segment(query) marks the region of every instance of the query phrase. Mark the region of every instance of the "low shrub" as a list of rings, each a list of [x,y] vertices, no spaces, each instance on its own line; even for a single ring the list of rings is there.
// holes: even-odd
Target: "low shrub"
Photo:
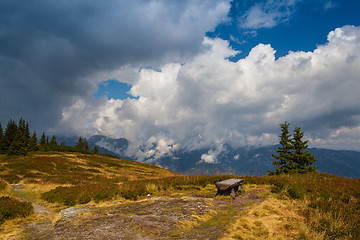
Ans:
[[[61,186],[49,191],[42,194],[41,197],[43,200],[54,203],[54,202],[61,203],[67,206],[72,206],[78,204],[84,204],[89,202],[93,199],[94,201],[99,202],[105,200],[109,200],[119,194],[119,188],[117,184],[111,183],[107,183],[105,184],[88,184],[73,186],[67,186],[65,187]]]
[[[22,202],[16,199],[7,196],[4,196],[0,197],[0,224],[2,224],[5,220],[10,219],[12,219],[20,217],[24,217],[28,216],[33,213],[33,208],[30,202]]]
[[[0,175],[0,179],[1,178],[6,181],[10,184],[14,184],[18,183],[23,179],[14,174],[6,174],[4,175]]]
[[[6,189],[7,185],[8,184],[4,181],[0,179],[0,192]]]

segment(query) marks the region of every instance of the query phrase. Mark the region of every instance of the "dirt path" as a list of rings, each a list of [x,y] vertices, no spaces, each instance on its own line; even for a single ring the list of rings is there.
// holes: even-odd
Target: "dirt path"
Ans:
[[[227,230],[226,222],[233,222],[234,218],[240,215],[245,208],[244,204],[257,203],[262,201],[262,194],[265,190],[261,188],[254,188],[243,194],[230,202],[230,198],[207,196],[198,196],[183,198],[167,198],[159,197],[136,202],[122,203],[118,202],[108,207],[96,208],[92,208],[86,213],[66,221],[61,221],[55,226],[48,222],[34,223],[25,227],[26,239],[110,239],[203,239],[216,240]]]
[[[31,202],[32,205],[35,213],[42,214],[46,214],[50,212],[50,210],[45,206],[40,204],[39,202],[34,199],[30,197],[24,192],[25,188],[25,186],[21,184],[11,184],[12,189],[11,190],[14,195],[21,200]]]

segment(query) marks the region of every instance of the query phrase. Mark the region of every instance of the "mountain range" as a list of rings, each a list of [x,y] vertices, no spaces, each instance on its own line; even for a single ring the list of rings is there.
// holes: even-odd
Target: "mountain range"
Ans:
[[[242,147],[234,148],[229,145],[225,145],[222,152],[216,156],[216,163],[209,163],[201,161],[201,157],[212,149],[206,148],[190,151],[183,149],[177,149],[168,154],[157,159],[146,159],[145,162],[154,164],[178,173],[191,175],[202,174],[229,174],[253,176],[258,176],[265,175],[268,170],[274,170],[272,153],[274,153],[278,145],[257,147]],[[360,152],[347,150],[333,150],[318,148],[309,148],[309,150],[317,159],[313,166],[318,166],[318,171],[324,173],[324,172],[344,177],[355,178],[360,178]],[[127,139],[123,138],[115,139],[100,135],[96,135],[86,139],[91,147],[98,146],[100,153],[105,153],[112,154],[124,159],[137,160],[135,157],[125,154],[129,144]],[[63,138],[59,138],[68,145],[75,145],[77,137]]]

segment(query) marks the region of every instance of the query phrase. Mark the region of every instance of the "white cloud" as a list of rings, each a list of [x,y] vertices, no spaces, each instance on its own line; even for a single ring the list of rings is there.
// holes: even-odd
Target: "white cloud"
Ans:
[[[328,33],[328,43],[319,46],[312,52],[291,52],[287,55],[276,60],[274,55],[276,51],[269,45],[260,44],[252,49],[247,57],[236,62],[228,61],[227,57],[236,54],[224,40],[204,38],[204,51],[190,59],[184,64],[173,63],[164,65],[160,72],[150,69],[142,69],[134,82],[130,93],[140,98],[123,100],[110,100],[102,99],[84,104],[83,100],[64,110],[62,124],[76,132],[99,133],[116,137],[124,137],[131,141],[130,151],[140,159],[155,158],[169,153],[175,148],[199,149],[204,147],[215,146],[212,150],[201,157],[204,162],[216,163],[216,157],[222,150],[223,143],[235,146],[277,144],[280,130],[278,124],[286,120],[292,123],[291,127],[301,126],[313,146],[330,146],[334,148],[346,148],[350,142],[353,148],[360,150],[358,144],[360,133],[360,97],[358,93],[360,86],[360,27],[345,26]],[[138,146],[142,146],[142,150],[138,151]]]
[[[241,28],[250,29],[271,28],[281,23],[288,21],[295,10],[296,0],[268,0],[262,3],[257,3],[254,5],[239,19]]]

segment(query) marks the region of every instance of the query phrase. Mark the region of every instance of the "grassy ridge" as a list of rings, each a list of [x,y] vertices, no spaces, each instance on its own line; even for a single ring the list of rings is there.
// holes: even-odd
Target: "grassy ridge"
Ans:
[[[47,152],[39,153],[37,152],[27,156],[17,156],[9,157],[5,155],[0,155],[0,178],[10,183],[17,183],[23,180],[27,183],[36,183],[43,184],[47,183],[60,184],[70,184],[77,185],[84,182],[89,183],[100,183],[109,179],[112,181],[118,181],[153,178],[155,177],[176,176],[177,174],[153,165],[143,163],[112,158],[104,156],[75,153]]]
[[[97,202],[109,200],[119,197],[134,200],[149,193],[159,195],[178,191],[197,190],[214,183],[235,176],[182,176],[164,169],[152,165],[100,156],[75,153],[67,153],[48,152],[40,154],[22,157],[12,157],[0,156],[0,185],[2,193],[9,183],[35,184],[42,186],[47,184],[54,186],[41,194],[41,198],[49,202],[54,202],[69,206],[87,203],[91,201]],[[245,184],[266,185],[271,186],[271,193],[280,200],[293,201],[299,208],[299,213],[305,220],[307,228],[318,233],[319,239],[360,239],[360,179],[349,179],[326,174],[313,174],[288,175],[255,177],[244,176]],[[27,209],[26,205],[5,197],[0,199],[0,211],[10,204],[18,208],[10,218],[24,216],[30,212],[20,215]],[[257,226],[254,221],[254,228],[259,228],[264,237],[268,234],[264,226]],[[299,234],[299,239],[310,239],[305,235]]]

